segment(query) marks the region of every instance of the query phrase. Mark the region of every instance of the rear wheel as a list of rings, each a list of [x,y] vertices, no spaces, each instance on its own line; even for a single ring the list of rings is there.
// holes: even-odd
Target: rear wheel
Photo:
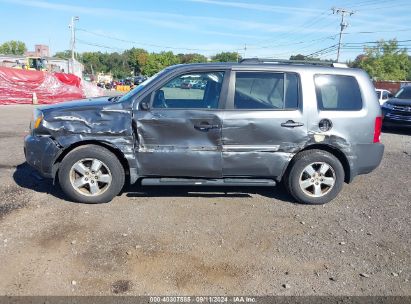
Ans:
[[[299,153],[293,161],[287,175],[285,177],[285,184],[287,189],[294,198],[300,203],[313,204],[323,204],[328,202],[335,198],[341,190],[344,180],[344,170],[342,164],[335,156],[328,152],[321,150],[308,150]]]
[[[76,148],[67,154],[61,163],[59,171],[59,182],[62,189],[68,197],[74,201],[85,203],[105,203],[111,201],[121,190],[124,184],[124,170],[120,162],[116,156],[108,150],[102,147],[94,145],[86,145]]]

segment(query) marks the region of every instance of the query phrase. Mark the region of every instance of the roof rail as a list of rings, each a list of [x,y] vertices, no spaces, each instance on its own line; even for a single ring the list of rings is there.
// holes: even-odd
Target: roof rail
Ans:
[[[348,68],[347,64],[343,63],[331,62],[321,61],[317,61],[295,60],[277,59],[263,58],[247,58],[240,60],[241,65],[242,64],[262,64],[266,63],[281,64],[286,64],[307,65],[311,65],[328,66],[333,67]]]

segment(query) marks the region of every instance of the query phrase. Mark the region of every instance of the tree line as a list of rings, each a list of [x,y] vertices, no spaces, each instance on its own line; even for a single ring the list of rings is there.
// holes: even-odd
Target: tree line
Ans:
[[[196,63],[203,63],[211,61],[205,55],[195,53],[185,54],[175,54],[170,51],[165,51],[157,53],[148,51],[140,48],[132,48],[121,53],[117,52],[108,53],[96,52],[84,52],[76,55],[77,60],[84,64],[85,73],[92,74],[96,74],[97,72],[112,73],[113,77],[118,79],[141,74],[147,76],[151,76],[163,69],[169,66],[177,64]],[[212,62],[222,62],[237,61],[241,56],[235,52],[221,52],[211,57]],[[57,52],[54,56],[61,58],[70,58],[70,51]]]
[[[240,60],[241,56],[236,52],[222,52],[208,58],[201,54],[196,53],[184,54],[175,54],[170,51],[165,51],[157,53],[148,51],[144,49],[134,47],[122,52],[85,52],[76,54],[76,58],[83,63],[86,74],[95,74],[100,72],[107,73],[112,73],[115,78],[118,79],[140,74],[151,76],[161,70],[168,66],[176,64],[212,62],[234,62]],[[411,80],[411,58],[408,54],[407,49],[400,47],[396,39],[386,41],[382,39],[372,47],[365,47],[363,52],[357,56],[354,61],[348,62],[349,66],[364,69],[373,79],[380,80]],[[0,54],[4,54],[23,55],[27,49],[24,42],[11,40],[0,44]],[[300,54],[290,56],[291,60],[307,60],[322,61],[318,58],[308,57]],[[57,52],[54,56],[59,58],[66,59],[71,57],[71,51],[67,50],[62,52]]]

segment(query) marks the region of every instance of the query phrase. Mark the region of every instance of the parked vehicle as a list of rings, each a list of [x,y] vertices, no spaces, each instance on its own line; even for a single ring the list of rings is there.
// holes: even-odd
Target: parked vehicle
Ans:
[[[25,159],[46,177],[58,179],[62,189],[71,200],[87,203],[101,203],[110,201],[120,192],[126,182],[150,185],[273,186],[282,182],[297,202],[313,204],[327,203],[336,197],[345,182],[350,183],[356,175],[369,173],[379,165],[383,155],[384,147],[380,140],[382,118],[374,88],[367,74],[363,70],[260,60],[245,60],[241,63],[225,63],[177,65],[165,69],[120,98],[102,98],[44,106],[35,110],[30,135],[25,138]],[[169,89],[169,84],[182,79],[197,79],[207,84],[204,90]]]
[[[196,82],[192,85],[193,90],[194,89],[205,89],[206,85],[207,84],[202,81],[198,81]]]
[[[181,83],[181,89],[191,89],[192,87],[192,83],[189,81],[184,81],[182,82]]]
[[[130,86],[134,84],[134,80],[130,78],[126,78],[125,80],[124,78],[123,85],[126,85]]]
[[[139,85],[147,79],[147,77],[143,76],[137,76],[135,77],[134,78],[134,85]]]
[[[170,88],[181,88],[182,79],[181,81],[181,79],[177,79],[167,84],[167,87]]]
[[[105,88],[105,83],[103,82],[99,82],[98,81],[97,86],[101,88]]]
[[[377,96],[379,100],[379,102],[381,106],[389,99],[393,97],[393,95],[390,91],[382,89],[376,89]]]
[[[382,107],[384,117],[383,122],[384,126],[398,126],[411,127],[411,86],[401,88],[395,95],[394,98],[388,100]]]

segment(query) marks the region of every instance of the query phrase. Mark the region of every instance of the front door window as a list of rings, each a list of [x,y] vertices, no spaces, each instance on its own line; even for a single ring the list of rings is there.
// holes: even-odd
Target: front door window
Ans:
[[[191,109],[217,109],[219,105],[219,100],[224,76],[224,72],[203,72],[201,73],[191,73],[178,76],[167,83],[161,88],[154,93],[152,108]]]

